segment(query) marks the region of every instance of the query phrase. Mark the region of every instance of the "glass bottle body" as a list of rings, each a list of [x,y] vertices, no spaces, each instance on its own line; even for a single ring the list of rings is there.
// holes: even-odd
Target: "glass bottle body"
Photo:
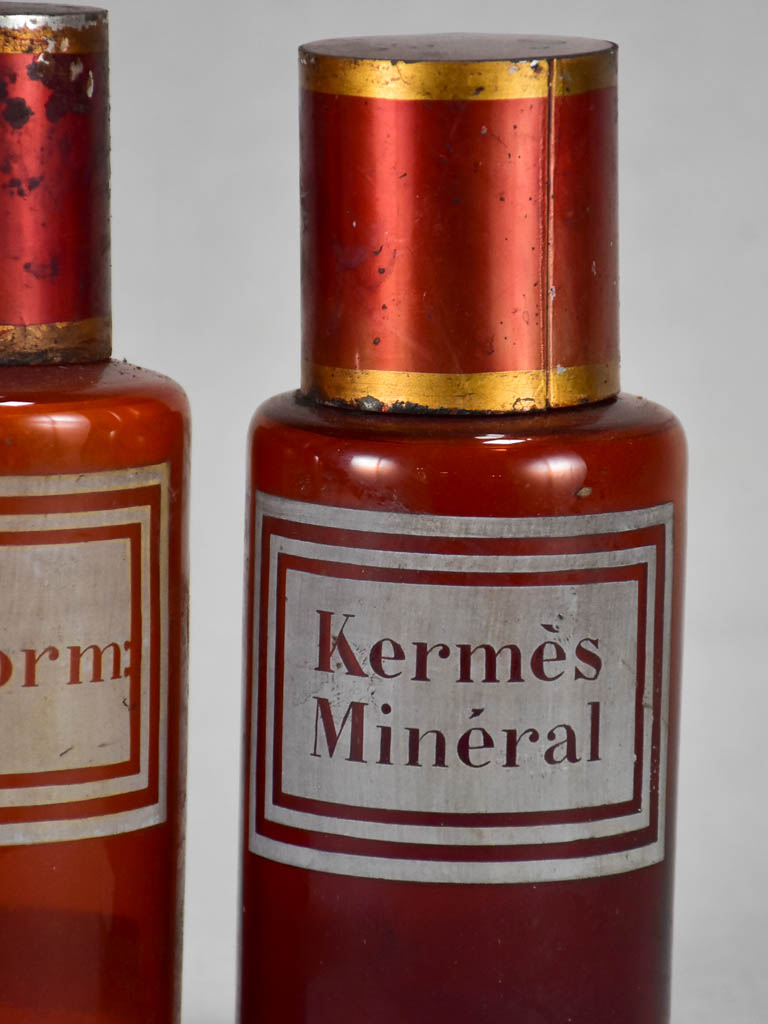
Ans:
[[[628,395],[603,403],[549,413],[484,417],[367,415],[317,407],[289,395],[270,400],[253,418],[250,452],[250,564],[253,568],[255,493],[259,491],[302,502],[382,512],[481,517],[586,516],[673,504],[675,561],[670,640],[670,691],[665,853],[661,862],[633,871],[567,881],[483,885],[384,880],[302,869],[259,857],[249,850],[247,806],[243,862],[240,1022],[279,1019],[289,1024],[439,1020],[493,1022],[512,1017],[526,1021],[571,1020],[602,1024],[661,1024],[668,1019],[674,819],[674,783],[677,742],[685,484],[685,441],[680,426],[670,412]],[[250,792],[254,772],[250,761],[251,687],[247,684],[245,792]],[[247,642],[254,615],[252,578],[246,622]]]
[[[171,380],[123,362],[109,361],[80,365],[0,368],[0,481],[24,490],[23,478],[55,478],[44,508],[57,530],[70,518],[94,513],[76,511],[55,493],[98,488],[96,501],[107,522],[128,523],[137,531],[130,495],[133,486],[140,505],[139,477],[145,479],[148,467],[160,467],[165,481],[161,519],[147,529],[165,538],[157,594],[137,614],[147,651],[159,651],[157,662],[136,671],[136,652],[130,655],[138,699],[123,698],[125,714],[133,717],[157,698],[160,710],[130,734],[150,737],[139,741],[139,774],[146,758],[155,811],[143,824],[111,824],[116,818],[107,799],[94,803],[95,826],[83,825],[84,837],[58,840],[51,828],[74,829],[66,807],[51,811],[52,826],[41,809],[31,809],[39,832],[18,836],[0,846],[0,939],[6,952],[0,964],[0,1017],[8,1024],[169,1024],[179,1017],[180,989],[187,636],[187,561],[188,405],[183,391]],[[44,656],[39,651],[21,661],[12,635],[5,634],[3,646],[15,661],[0,697],[42,699],[58,709],[68,700],[108,699],[109,688],[124,685],[117,675],[129,675],[127,651],[97,651],[84,648],[89,638],[63,634]],[[118,799],[133,800],[128,790],[140,783],[121,785],[119,757],[105,754],[97,764],[108,792],[126,792]],[[111,543],[89,528],[89,519],[77,519],[79,551]],[[74,742],[61,742],[61,766],[79,755]],[[157,671],[158,688],[144,698],[144,679]],[[77,623],[78,608],[62,613],[62,622]],[[115,479],[113,500],[98,481]],[[37,764],[33,748],[24,754],[26,767]],[[69,727],[61,722],[43,734],[49,737]],[[154,783],[152,774],[155,755],[161,767]],[[77,642],[79,662],[74,674],[73,647]],[[116,497],[125,480],[128,497]],[[87,737],[89,729],[78,725],[78,737]],[[144,532],[140,544],[152,543]],[[109,740],[120,740],[120,729]]]

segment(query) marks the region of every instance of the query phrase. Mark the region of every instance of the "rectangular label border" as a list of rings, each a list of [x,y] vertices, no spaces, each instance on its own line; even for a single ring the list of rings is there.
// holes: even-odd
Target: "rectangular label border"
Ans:
[[[642,798],[643,761],[644,757],[642,701],[645,682],[645,650],[638,644],[638,664],[636,672],[635,733],[635,762],[632,800],[624,802],[611,813],[601,806],[564,810],[512,812],[506,814],[458,812],[378,811],[360,808],[368,813],[352,814],[352,806],[311,800],[285,793],[281,788],[282,745],[279,726],[282,703],[283,675],[280,650],[285,628],[285,582],[288,571],[302,571],[297,567],[301,562],[310,560],[281,553],[278,557],[279,574],[276,604],[277,613],[275,703],[273,754],[273,805],[320,815],[321,811],[312,805],[334,810],[327,817],[338,817],[398,824],[437,824],[438,818],[443,824],[472,828],[515,826],[528,822],[535,824],[567,823],[582,820],[591,821],[601,818],[615,818],[640,811]],[[519,587],[531,585],[546,586],[546,583],[504,582],[510,576],[525,577],[526,573],[502,573],[484,574],[476,572],[452,573],[415,569],[383,569],[376,571],[367,566],[360,566],[367,572],[349,578],[395,582],[407,582],[408,577],[427,575],[455,576],[453,585],[478,586],[475,577],[483,577],[485,585]],[[642,599],[638,601],[638,636],[644,635],[643,627],[646,611],[646,573],[644,565],[631,565],[607,569],[580,570],[579,575],[590,573],[599,574],[602,581],[637,582]],[[579,585],[572,570],[552,570],[548,575],[561,578],[559,582]],[[266,825],[268,819],[261,817],[260,824]]]
[[[2,530],[44,535],[56,530],[86,532],[101,529],[83,522],[93,513],[104,512],[112,521],[125,520],[123,525],[139,527],[140,560],[147,570],[141,589],[142,621],[146,623],[145,641],[149,674],[146,702],[149,736],[146,745],[141,744],[141,726],[137,734],[142,752],[139,775],[114,776],[125,785],[144,776],[145,782],[137,788],[135,784],[111,795],[67,799],[63,802],[11,807],[0,810],[0,845],[35,844],[118,834],[159,824],[167,819],[168,677],[169,465],[165,464],[77,475],[41,477],[0,477],[0,522]],[[152,644],[152,622],[157,623],[157,641]],[[32,515],[41,517],[33,526],[24,517]],[[71,498],[62,512],[62,498]]]
[[[551,549],[554,537],[562,539],[566,550],[608,550],[609,543],[601,544],[601,535],[636,532],[652,526],[660,526],[664,538],[659,548],[657,595],[661,593],[661,613],[654,616],[655,661],[654,702],[660,714],[654,715],[652,749],[658,752],[658,786],[652,787],[651,799],[656,827],[650,830],[649,844],[636,850],[619,850],[595,856],[515,862],[510,873],[510,862],[433,861],[435,850],[424,851],[429,861],[416,862],[382,858],[373,852],[341,854],[330,841],[325,852],[313,846],[303,850],[277,836],[270,838],[257,833],[259,776],[256,748],[263,722],[253,688],[258,675],[259,634],[265,627],[264,613],[254,601],[252,630],[249,639],[247,706],[252,728],[251,748],[248,752],[249,804],[248,847],[252,852],[294,865],[343,874],[417,881],[502,883],[553,880],[624,872],[663,860],[665,822],[670,623],[671,609],[671,559],[673,543],[673,506],[669,504],[643,509],[597,515],[516,519],[423,516],[406,513],[384,513],[314,505],[261,493],[255,496],[255,514],[253,518],[253,561],[249,568],[252,585],[263,575],[263,564],[268,551],[263,530],[267,519],[280,519],[286,535],[292,535],[298,526],[312,526],[313,538],[322,544],[322,532],[348,531],[357,537],[370,531],[391,534],[412,531],[407,544],[394,535],[387,550],[411,550],[413,536],[424,540],[431,550],[443,550],[446,539],[490,538],[500,529],[508,539],[510,553],[523,551],[526,542],[543,536]],[[455,875],[457,864],[461,867],[460,878]]]

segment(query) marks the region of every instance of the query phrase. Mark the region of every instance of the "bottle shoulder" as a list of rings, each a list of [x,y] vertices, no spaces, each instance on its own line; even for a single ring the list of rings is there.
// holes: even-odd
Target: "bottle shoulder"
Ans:
[[[684,434],[674,414],[654,403],[627,395],[604,403],[543,413],[494,416],[414,416],[359,413],[312,406],[293,395],[282,395],[268,401],[255,413],[251,427],[251,480],[256,489],[298,500],[350,507],[420,511],[456,515],[571,515],[645,507],[669,501],[680,502],[685,479],[686,453]]]
[[[315,404],[292,392],[271,397],[257,409],[252,420],[251,431],[315,434],[344,441],[417,443],[441,441],[447,443],[484,442],[509,439],[518,442],[585,437],[628,437],[670,432],[682,436],[682,427],[674,414],[662,406],[642,397],[624,394],[603,402],[542,412],[492,415],[417,415],[370,413]]]
[[[76,473],[171,462],[186,458],[189,429],[189,407],[183,388],[165,376],[120,361],[112,360],[99,363],[0,367],[0,475]]]
[[[0,367],[0,406],[15,407],[14,403],[23,403],[28,407],[58,407],[118,403],[152,402],[165,406],[171,411],[187,414],[188,402],[183,388],[169,377],[122,360],[111,359],[92,363]]]

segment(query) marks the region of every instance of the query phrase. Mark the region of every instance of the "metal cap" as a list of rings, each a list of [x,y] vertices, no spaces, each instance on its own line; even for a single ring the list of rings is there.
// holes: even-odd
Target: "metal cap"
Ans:
[[[604,399],[618,392],[618,319],[616,179],[616,46],[604,41],[523,36],[451,35],[332,40],[310,43],[300,49],[302,95],[303,391],[318,401],[372,410],[418,412],[511,412],[567,406]]]
[[[109,129],[107,15],[104,10],[64,5],[0,3],[0,364],[83,362],[107,358],[111,351],[109,229]]]

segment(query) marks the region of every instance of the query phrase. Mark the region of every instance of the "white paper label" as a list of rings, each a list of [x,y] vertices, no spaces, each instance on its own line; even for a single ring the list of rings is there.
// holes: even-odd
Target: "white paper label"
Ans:
[[[166,819],[168,492],[166,465],[71,476],[0,477],[0,845],[69,840],[120,833],[160,823]]]
[[[658,862],[664,857],[672,506],[593,516],[522,519],[460,518],[373,513],[311,505],[260,495],[257,511],[249,846],[253,852],[288,864],[337,873],[417,881],[494,883],[583,878],[633,870]]]

